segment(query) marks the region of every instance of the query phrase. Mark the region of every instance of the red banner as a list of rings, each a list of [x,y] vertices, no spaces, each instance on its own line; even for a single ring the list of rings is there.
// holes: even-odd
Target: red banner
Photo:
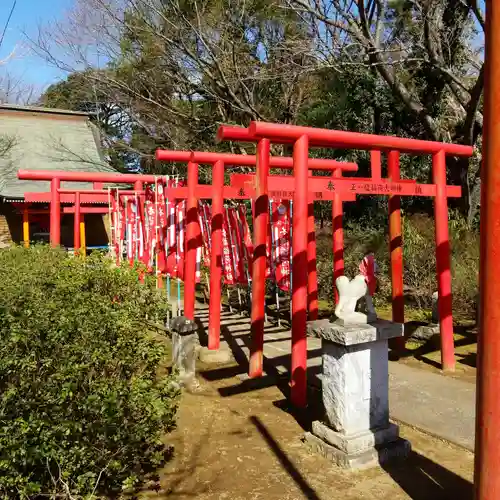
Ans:
[[[177,244],[176,267],[176,276],[183,280],[184,278],[184,266],[185,244],[185,234],[186,226],[185,222],[186,216],[186,200],[176,201],[176,228]]]
[[[206,232],[207,237],[206,244],[207,249],[206,256],[205,265],[208,266],[210,265],[211,251],[212,226],[212,209],[210,205],[204,203],[205,223],[207,231]]]
[[[127,227],[127,216],[125,200],[124,199],[120,197],[118,201],[119,207],[119,236],[120,242],[124,242],[126,233]]]
[[[364,276],[367,284],[369,295],[373,296],[375,292],[377,287],[377,283],[376,274],[378,270],[378,267],[376,263],[375,258],[373,253],[370,253],[364,257],[359,266],[360,273]]]
[[[196,283],[200,283],[201,281],[201,273],[202,257],[203,249],[202,245],[197,247],[196,256],[196,272],[195,277]]]
[[[223,225],[222,230],[223,248],[222,259],[224,279],[226,285],[234,285],[235,283],[233,263],[232,253],[230,244],[229,240],[228,219],[226,210],[223,214]]]
[[[145,249],[145,212],[144,195],[136,195],[136,199],[137,215],[136,213],[137,221],[137,254],[138,258],[143,264],[147,264],[147,259],[145,259],[146,252]]]
[[[180,201],[167,199],[165,205],[165,215],[166,228],[164,244],[165,251],[167,256],[166,259],[165,271],[171,276],[183,279],[184,265],[185,229],[185,200]],[[175,180],[169,180],[167,184],[169,186],[179,185],[182,183]]]
[[[156,194],[154,185],[147,185],[145,189],[145,218],[146,240],[145,255],[147,262],[148,270],[152,271],[154,264],[154,259],[157,246],[157,230],[156,228],[157,224],[156,207],[155,200]]]
[[[133,262],[133,235],[132,237],[133,231],[133,224],[132,203],[129,197],[125,197],[124,201],[125,205],[126,217],[126,248],[127,258],[130,264],[134,263]]]
[[[247,206],[241,203],[238,207],[238,212],[240,221],[242,225],[243,231],[243,244],[245,251],[245,257],[247,261],[250,275],[251,275],[252,271],[253,247],[252,238],[250,230],[247,219]]]
[[[290,291],[290,229],[289,202],[281,200],[272,203],[272,214],[271,229],[273,232],[274,250],[273,255],[273,267],[275,274],[276,283],[281,290],[286,291]]]
[[[245,272],[243,236],[242,231],[237,214],[237,210],[234,208],[229,208],[228,210],[230,234],[232,241],[234,262],[235,278],[237,283],[247,284],[248,282]]]
[[[130,207],[130,211],[131,239],[131,258],[135,260],[137,257],[138,228],[138,216],[137,211],[138,207],[136,199],[129,200]]]
[[[158,272],[163,273],[167,272],[166,258],[166,240],[165,236],[167,224],[168,206],[165,199],[164,192],[165,185],[163,179],[159,179],[155,184],[156,194],[155,200],[156,206],[156,214],[155,218],[156,230],[155,232],[157,240],[156,239],[157,264]]]
[[[111,218],[113,227],[111,233],[111,239],[110,244],[114,250],[117,264],[121,263],[120,262],[120,239],[121,231],[119,207],[119,201],[116,197],[114,193],[110,192],[111,206]]]
[[[202,244],[202,260],[205,266],[210,266],[210,237],[211,239],[210,228],[211,221],[210,214],[210,207],[206,204],[200,202],[198,208],[198,212],[200,228],[201,232]]]

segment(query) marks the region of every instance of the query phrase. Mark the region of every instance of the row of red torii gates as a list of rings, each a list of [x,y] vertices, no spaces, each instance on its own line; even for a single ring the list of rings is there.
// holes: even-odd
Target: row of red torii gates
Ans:
[[[171,199],[187,199],[184,315],[194,320],[195,295],[196,249],[201,244],[197,208],[199,199],[212,199],[212,229],[210,277],[209,349],[219,349],[222,264],[222,232],[224,199],[254,199],[254,256],[252,266],[252,291],[250,377],[257,377],[263,374],[263,352],[265,304],[266,243],[268,220],[268,200],[270,190],[278,198],[292,198],[294,205],[292,232],[292,320],[291,399],[296,406],[306,406],[306,374],[307,362],[306,321],[317,317],[317,279],[315,269],[316,252],[314,239],[307,236],[314,231],[314,216],[310,206],[314,199],[333,200],[334,239],[334,277],[343,274],[342,203],[363,194],[389,196],[389,221],[393,314],[393,321],[404,322],[402,238],[400,204],[400,196],[434,196],[437,273],[441,338],[442,366],[444,370],[454,370],[454,353],[449,233],[447,198],[460,196],[460,187],[446,185],[446,155],[470,157],[473,152],[472,147],[460,145],[410,139],[260,122],[252,122],[249,127],[220,126],[217,139],[257,143],[257,156],[220,153],[158,150],[156,156],[159,161],[187,162],[187,186],[166,189],[165,196]],[[151,175],[19,170],[19,179],[51,181],[50,204],[50,238],[53,245],[60,245],[60,223],[61,203],[75,203],[75,222],[80,211],[80,205],[90,201],[107,200],[108,192],[103,190],[89,192],[60,189],[62,181],[105,183],[133,183],[135,192],[142,196],[143,183],[153,183],[158,177]],[[357,171],[357,164],[309,158],[310,147],[369,150],[371,157],[371,174],[370,178],[342,177],[342,171]],[[419,184],[413,180],[402,180],[400,176],[400,153],[432,155],[433,184]],[[256,176],[234,175],[230,186],[224,186],[224,167],[256,165]],[[270,143],[293,144],[293,157],[271,157]],[[212,185],[202,185],[198,183],[198,164],[212,165]],[[269,176],[271,168],[293,169],[293,176]],[[387,153],[388,177],[382,179],[382,153]],[[312,170],[331,171],[332,177],[309,175]],[[41,200],[40,193],[26,193],[26,202]]]
[[[453,351],[450,260],[449,249],[447,197],[451,195],[446,185],[446,155],[471,156],[473,150],[469,147],[414,140],[263,123],[252,123],[248,130],[222,126],[218,133],[220,140],[251,141],[257,143],[256,201],[260,200],[256,215],[254,239],[257,244],[262,235],[267,216],[267,207],[264,202],[267,196],[270,162],[270,142],[293,144],[293,173],[297,188],[293,194],[296,216],[293,229],[294,247],[293,333],[292,376],[295,401],[300,402],[305,376],[297,360],[305,357],[304,338],[307,272],[306,266],[300,265],[307,261],[308,149],[315,146],[343,148],[358,148],[372,151],[372,178],[376,184],[389,191],[381,194],[389,195],[389,222],[391,246],[391,264],[393,291],[393,316],[396,321],[403,320],[401,219],[399,205],[401,192],[394,192],[392,184],[399,185],[399,153],[431,154],[433,163],[433,184],[430,188],[435,199],[436,239],[436,253],[443,368],[454,368]],[[500,233],[500,87],[500,2],[486,0],[485,45],[484,88],[481,215],[480,321],[476,410],[475,495],[476,500],[488,500],[500,497],[500,377],[498,370],[500,363],[500,281],[492,274],[498,265]],[[53,244],[58,244],[61,194],[58,189],[63,176],[39,175],[34,171],[20,173],[20,178],[51,180],[51,235]],[[207,162],[213,165],[214,176],[213,181],[214,191],[218,190],[214,181],[223,184],[223,159]],[[388,153],[388,179],[378,179],[380,170],[378,158],[382,151]],[[130,177],[126,180],[120,176],[125,183],[154,182],[154,179]],[[263,269],[262,243],[260,239],[260,252],[254,265],[256,270]],[[196,198],[196,184],[191,180],[190,190],[191,200]],[[336,178],[334,185],[340,189],[345,183]],[[334,198],[334,211],[341,203],[340,198]],[[72,180],[93,181],[91,173],[88,178]],[[195,172],[197,166],[191,166],[190,171]],[[117,182],[113,179],[101,182]],[[258,320],[254,326],[258,331]]]

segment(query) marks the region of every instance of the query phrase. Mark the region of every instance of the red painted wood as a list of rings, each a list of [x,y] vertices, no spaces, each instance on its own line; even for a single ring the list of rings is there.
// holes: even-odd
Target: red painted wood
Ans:
[[[60,187],[60,179],[54,176],[51,181],[51,191],[50,214],[50,240],[51,246],[56,247],[60,245],[61,217],[61,208],[60,195],[58,191]]]
[[[334,269],[333,273],[334,279],[334,287],[335,303],[338,304],[338,292],[335,283],[337,278],[344,275],[344,247],[343,224],[343,206],[344,196],[334,193],[334,198],[332,204],[333,245],[333,265]],[[332,174],[334,178],[341,178],[342,173],[340,171],[336,171]]]
[[[484,121],[482,151],[483,164],[481,171],[481,243],[480,266],[480,318],[477,367],[475,468],[475,500],[500,499],[500,295],[500,280],[495,276],[500,260],[500,94],[500,3],[490,0],[486,0],[486,41],[485,58]]]
[[[370,178],[350,178],[332,179],[331,177],[309,176],[308,183],[310,193],[314,193],[314,199],[333,200],[336,193],[342,196],[352,195],[376,195],[421,196],[434,197],[436,193],[436,184],[419,184],[414,181],[402,180],[395,182],[385,179],[375,182]],[[275,198],[289,199],[293,197],[295,182],[293,176],[277,176],[271,175],[268,180],[269,190],[276,194]],[[251,174],[231,174],[231,186],[244,190],[246,195],[253,193],[253,184],[256,178]],[[461,187],[448,185],[446,189],[446,197],[461,197]]]
[[[198,165],[194,162],[190,161],[187,166],[187,172],[188,194],[186,212],[186,243],[185,262],[184,285],[184,314],[186,318],[194,320],[195,307],[196,267],[196,252],[199,245],[198,236],[198,200],[196,194],[196,188],[198,181]]]
[[[222,249],[223,243],[222,238],[223,216],[223,200],[222,189],[224,181],[224,165],[222,161],[218,161],[213,165],[212,174],[212,184],[211,189],[213,194],[212,205],[212,226],[211,249],[210,274],[209,326],[208,337],[208,345],[209,349],[218,349],[220,345],[220,319],[221,297],[222,259]]]
[[[441,358],[443,370],[454,371],[455,367],[453,330],[452,303],[451,274],[450,249],[448,219],[448,208],[446,190],[446,170],[445,153],[441,151],[433,155],[433,180],[437,187],[434,203],[436,248],[436,264],[439,299],[438,304],[441,340]]]
[[[295,142],[293,151],[294,163],[294,175],[297,187],[294,194],[293,229],[293,254],[292,258],[293,272],[292,315],[292,342],[291,365],[291,402],[298,407],[305,407],[307,403],[307,343],[306,332],[308,299],[307,286],[308,281],[307,276],[308,217],[308,140],[307,136],[302,136]]]
[[[267,259],[266,248],[269,219],[269,202],[267,186],[269,167],[270,144],[268,140],[264,139],[257,144],[257,153],[256,194],[254,206],[254,249],[252,267],[252,294],[251,317],[251,346],[249,372],[250,377],[260,377],[263,373],[263,354],[265,311],[265,290]]]
[[[432,154],[442,151],[446,154],[457,156],[470,157],[473,153],[473,146],[405,138],[326,129],[292,125],[263,122],[251,122],[248,131],[255,138],[268,137],[272,142],[285,143],[303,136],[308,136],[310,146],[330,147],[350,149],[379,150],[397,150],[408,153],[417,154]]]
[[[212,164],[216,161],[223,161],[226,168],[234,166],[255,166],[257,161],[255,155],[246,155],[226,153],[202,152],[181,151],[169,150],[157,150],[156,155],[156,159],[160,161],[168,161],[187,162],[191,160],[200,163]],[[340,168],[344,171],[356,172],[358,169],[358,164],[351,162],[343,162],[331,159],[315,158],[309,158],[308,161],[309,168],[315,170],[325,170],[329,171]],[[269,156],[269,162],[270,168],[293,169],[293,158],[281,156]]]
[[[318,320],[318,310],[319,306],[318,301],[317,262],[316,261],[317,257],[316,246],[314,208],[314,203],[310,202],[308,205],[308,235],[307,256],[308,264],[307,262],[308,282],[308,320]]]
[[[80,213],[81,209],[80,198],[80,193],[77,192],[75,195],[74,216],[74,242],[73,247],[77,253],[80,249],[81,245],[80,236],[80,224],[81,218]]]
[[[399,195],[391,195],[388,203],[389,213],[390,258],[391,264],[392,304],[392,318],[394,322],[400,323],[404,323],[403,268],[402,226],[401,219],[401,200]],[[400,163],[399,152],[395,151],[391,151],[388,155],[388,175],[390,180],[394,182],[400,180]],[[405,347],[405,338],[402,337],[392,340],[391,345],[397,350],[402,351]]]

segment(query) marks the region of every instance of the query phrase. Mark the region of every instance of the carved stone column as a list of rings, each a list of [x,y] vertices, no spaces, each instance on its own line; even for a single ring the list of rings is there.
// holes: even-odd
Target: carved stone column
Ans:
[[[405,458],[410,450],[410,443],[400,438],[398,426],[389,422],[388,380],[388,339],[403,336],[403,325],[383,320],[378,320],[369,324],[351,324],[345,325],[327,320],[308,322],[308,334],[322,339],[322,396],[325,412],[324,421],[314,421],[312,427],[312,433],[306,433],[306,441],[316,450],[342,467],[354,469],[372,466],[386,461],[392,457]]]

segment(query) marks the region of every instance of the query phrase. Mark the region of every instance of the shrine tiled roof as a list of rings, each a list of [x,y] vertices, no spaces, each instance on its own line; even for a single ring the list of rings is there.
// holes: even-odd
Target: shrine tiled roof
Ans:
[[[17,179],[18,169],[111,172],[115,171],[106,163],[100,148],[99,130],[91,122],[88,113],[43,108],[0,105],[0,197],[7,199],[23,199],[25,192],[46,192],[50,190],[49,182],[27,181]],[[92,189],[91,183],[62,183],[61,188],[82,189]]]

